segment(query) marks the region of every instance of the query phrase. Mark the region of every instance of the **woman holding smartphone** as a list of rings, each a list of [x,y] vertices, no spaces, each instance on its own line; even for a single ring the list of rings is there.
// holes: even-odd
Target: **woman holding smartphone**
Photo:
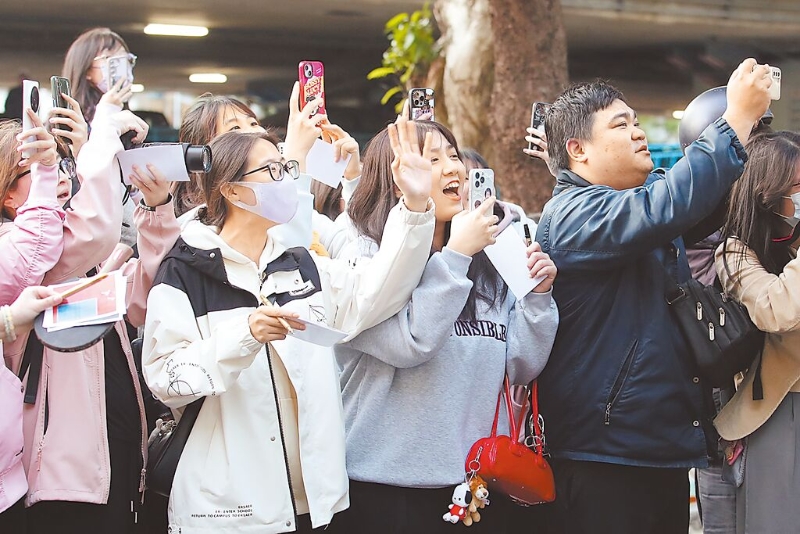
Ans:
[[[143,355],[144,372],[149,388],[179,416],[190,402],[204,399],[180,460],[170,496],[170,529],[188,534],[210,530],[288,532],[307,532],[329,523],[334,514],[348,507],[348,494],[338,373],[331,349],[289,334],[303,335],[304,325],[298,318],[325,317],[325,323],[353,335],[393,315],[408,298],[421,273],[420,262],[426,256],[433,234],[433,210],[429,202],[430,172],[420,160],[419,147],[397,147],[397,170],[394,181],[403,198],[389,216],[381,250],[373,257],[349,262],[322,258],[301,247],[287,248],[268,231],[293,219],[299,202],[294,182],[306,163],[283,158],[276,147],[277,140],[267,133],[225,133],[209,143],[214,155],[214,167],[202,180],[204,206],[184,225],[181,237],[164,262],[149,297]],[[214,510],[233,510],[237,513],[218,513]]]
[[[535,242],[528,250],[528,268],[532,277],[543,275],[547,278],[529,294],[515,299],[482,250],[493,243],[499,217],[491,214],[495,200],[492,196],[474,211],[463,211],[461,194],[467,174],[455,138],[444,126],[428,120],[415,123],[420,136],[431,135],[431,197],[436,205],[433,247],[421,280],[401,312],[334,349],[340,366],[347,435],[347,468],[350,479],[351,507],[330,525],[335,533],[379,532],[389,525],[397,532],[450,533],[454,527],[441,519],[451,502],[454,487],[465,480],[465,459],[474,442],[489,435],[504,377],[507,372],[512,384],[528,384],[540,373],[548,359],[558,324],[558,313],[550,291],[557,270]],[[347,209],[358,232],[379,247],[386,216],[398,199],[391,184],[393,131],[389,129],[377,134],[365,151],[362,181]],[[469,531],[506,533],[510,502],[490,492],[492,504]]]
[[[144,416],[143,399],[124,321],[118,322],[104,339],[80,352],[60,352],[41,346],[36,337],[24,334],[4,346],[6,364],[21,378],[25,388],[23,461],[29,485],[26,497],[28,533],[134,532],[144,487],[142,467],[146,454],[147,429]],[[83,277],[109,257],[119,241],[121,191],[114,179],[119,175],[113,157],[121,148],[120,135],[133,129],[138,140],[144,139],[148,126],[128,111],[116,112],[114,106],[98,105],[91,138],[83,148],[77,170],[83,185],[59,220],[63,251],[45,275],[42,283],[49,285]],[[135,326],[143,322],[146,296],[158,265],[180,232],[169,197],[167,180],[155,169],[139,169],[131,179],[143,193],[143,201],[135,212],[139,232],[139,260],[133,260],[121,267],[127,279],[126,291],[127,319]],[[18,190],[14,202],[24,201],[24,191]]]
[[[747,145],[748,158],[743,175],[733,186],[723,236],[727,240],[716,250],[716,271],[727,293],[746,307],[755,325],[766,334],[762,353],[749,370],[732,399],[722,408],[714,423],[721,437],[730,442],[741,440],[745,449],[743,482],[736,493],[736,531],[742,533],[776,534],[796,531],[800,516],[797,504],[800,493],[800,472],[796,468],[796,459],[800,446],[800,426],[795,415],[800,409],[800,260],[797,255],[800,238],[800,134],[782,131],[757,135]],[[759,373],[764,397],[756,401],[754,384]]]

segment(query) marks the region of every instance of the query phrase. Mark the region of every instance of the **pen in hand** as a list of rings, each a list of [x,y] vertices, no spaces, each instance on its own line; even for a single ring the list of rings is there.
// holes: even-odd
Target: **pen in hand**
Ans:
[[[276,317],[282,326],[286,329],[289,334],[294,334],[294,330],[285,319],[281,317]],[[274,304],[267,299],[264,295],[260,294],[259,297],[260,300],[263,305],[269,308],[278,308]]]
[[[524,231],[525,241],[527,247],[530,247],[532,243],[532,239],[530,231],[530,229],[527,223],[526,222],[523,226]]]

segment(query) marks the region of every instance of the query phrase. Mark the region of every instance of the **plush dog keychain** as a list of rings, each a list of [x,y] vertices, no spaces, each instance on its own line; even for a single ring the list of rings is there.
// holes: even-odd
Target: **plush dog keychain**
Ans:
[[[452,497],[452,504],[449,505],[447,513],[443,515],[443,520],[456,524],[460,521],[464,523],[468,527],[482,519],[479,511],[490,503],[488,498],[489,494],[486,482],[474,471],[470,471],[465,477],[465,482],[460,484],[454,489]]]

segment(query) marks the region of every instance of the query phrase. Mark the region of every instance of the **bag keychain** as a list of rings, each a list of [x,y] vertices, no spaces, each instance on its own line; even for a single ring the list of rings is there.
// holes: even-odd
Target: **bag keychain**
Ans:
[[[488,487],[485,481],[477,472],[480,467],[479,459],[471,461],[470,469],[465,475],[465,481],[457,486],[453,491],[452,502],[449,506],[448,512],[443,516],[443,520],[456,524],[460,520],[467,527],[481,520],[481,515],[479,510],[484,508],[490,504]]]

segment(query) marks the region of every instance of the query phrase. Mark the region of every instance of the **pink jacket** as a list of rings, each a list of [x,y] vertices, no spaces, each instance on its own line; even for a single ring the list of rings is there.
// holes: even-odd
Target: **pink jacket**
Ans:
[[[29,488],[26,500],[28,506],[40,501],[59,500],[103,504],[107,502],[110,486],[110,466],[105,407],[104,350],[102,341],[86,350],[75,353],[59,353],[45,348],[35,405],[25,405],[23,414],[24,436],[23,462],[26,468]],[[83,274],[109,256],[119,239],[122,215],[118,168],[113,158],[122,148],[118,133],[108,125],[106,111],[98,107],[90,139],[82,149],[77,162],[83,186],[72,202],[73,210],[68,212],[64,225],[64,251],[60,261],[45,277],[46,285],[58,283]],[[127,300],[128,319],[135,327],[143,323],[147,296],[160,262],[180,235],[171,202],[152,211],[137,208],[133,216],[138,229],[139,260],[130,260],[122,269],[128,277]],[[139,406],[142,429],[142,457],[146,463],[146,425],[142,395],[125,326],[121,321],[115,325],[127,359]],[[27,336],[23,336],[6,347],[5,357],[11,369],[18,369],[24,352]],[[45,402],[49,409],[48,424],[45,430]]]
[[[17,298],[24,287],[40,284],[45,274],[56,264],[63,250],[63,223],[64,213],[56,198],[58,167],[34,163],[31,169],[31,186],[27,200],[19,209],[14,221],[4,220],[0,226],[0,305],[10,304]],[[4,365],[0,365],[0,513],[11,506],[26,493],[27,483],[22,463],[22,389],[19,379]],[[3,351],[0,344],[0,356]]]
[[[56,199],[57,185],[59,178],[57,165],[50,166],[34,163],[31,169],[31,184],[28,200],[18,209],[15,221],[3,220],[0,226],[0,305],[11,304],[25,287],[40,284],[47,272],[51,270],[59,259],[63,249],[63,226],[64,212]]]

